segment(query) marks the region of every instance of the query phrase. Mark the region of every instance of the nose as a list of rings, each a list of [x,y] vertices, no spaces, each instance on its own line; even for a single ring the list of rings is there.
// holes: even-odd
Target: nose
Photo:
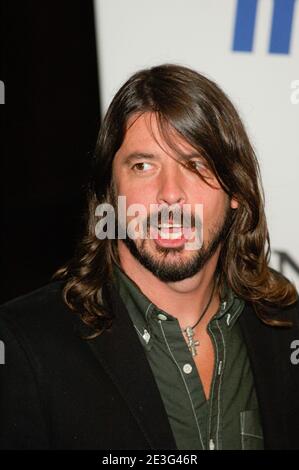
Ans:
[[[157,200],[158,204],[168,204],[166,205],[178,204],[183,205],[186,201],[186,197],[185,190],[184,179],[181,171],[180,170],[180,164],[174,161],[172,163],[164,167],[161,171],[159,176],[159,180],[157,196]]]

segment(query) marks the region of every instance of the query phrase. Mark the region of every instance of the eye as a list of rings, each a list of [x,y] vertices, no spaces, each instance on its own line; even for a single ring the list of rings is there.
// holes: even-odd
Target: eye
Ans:
[[[132,168],[133,169],[138,172],[145,172],[151,169],[151,164],[146,162],[140,162],[133,165]]]
[[[190,166],[191,167],[196,170],[202,173],[205,172],[207,173],[208,172],[208,168],[206,164],[201,160],[192,160],[188,162]]]
[[[202,161],[196,160],[191,160],[190,163],[191,166],[193,166],[193,168],[198,170],[205,169],[206,169],[206,167]]]
[[[189,169],[194,170],[198,173],[199,173],[205,178],[211,178],[212,176],[211,172],[208,166],[204,161],[200,160],[190,160],[187,164],[187,169],[189,166]]]

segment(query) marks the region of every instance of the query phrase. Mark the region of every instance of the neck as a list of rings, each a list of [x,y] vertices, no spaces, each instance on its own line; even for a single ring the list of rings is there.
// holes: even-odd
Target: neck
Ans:
[[[119,244],[119,251],[120,263],[123,270],[138,286],[145,296],[158,307],[177,318],[182,329],[195,324],[209,301],[213,288],[215,280],[215,273],[220,250],[220,247],[202,269],[192,277],[176,282],[163,282],[136,260],[124,244]],[[212,317],[217,312],[220,302],[219,293],[215,287],[212,300],[201,322],[202,327],[207,324]]]

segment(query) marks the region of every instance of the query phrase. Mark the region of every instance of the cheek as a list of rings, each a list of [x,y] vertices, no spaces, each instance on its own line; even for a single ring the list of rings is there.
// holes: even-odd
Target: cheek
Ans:
[[[204,227],[206,226],[210,227],[223,221],[226,212],[227,206],[227,200],[223,197],[215,197],[215,195],[211,195],[203,200],[203,219]]]
[[[117,195],[120,196],[125,196],[125,209],[126,213],[125,217],[129,220],[133,218],[139,214],[143,219],[144,215],[146,218],[150,213],[150,206],[153,202],[152,198],[144,191],[127,184],[123,183],[118,186],[118,190]],[[135,205],[142,206],[139,208]],[[131,210],[128,214],[129,207]]]
[[[126,196],[127,207],[130,204],[136,204],[136,203],[145,205],[147,207],[151,203],[155,202],[154,193],[150,185],[145,185],[144,182],[141,186],[134,184],[126,178],[115,178],[115,186],[117,195]]]
[[[116,173],[114,176],[114,184],[117,195],[126,195],[130,193],[130,186],[128,183],[127,179],[120,174]]]

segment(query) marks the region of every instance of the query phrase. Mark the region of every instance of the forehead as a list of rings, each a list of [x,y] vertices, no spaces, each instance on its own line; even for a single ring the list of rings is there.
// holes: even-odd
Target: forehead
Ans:
[[[161,125],[157,118],[156,114],[152,112],[146,112],[141,114],[135,114],[130,117],[127,123],[124,139],[118,153],[128,150],[133,151],[143,150],[147,147],[168,153],[173,153],[175,149],[181,153],[186,153],[194,152],[196,149],[190,144],[171,126],[167,123],[163,121],[163,129],[161,129]]]

